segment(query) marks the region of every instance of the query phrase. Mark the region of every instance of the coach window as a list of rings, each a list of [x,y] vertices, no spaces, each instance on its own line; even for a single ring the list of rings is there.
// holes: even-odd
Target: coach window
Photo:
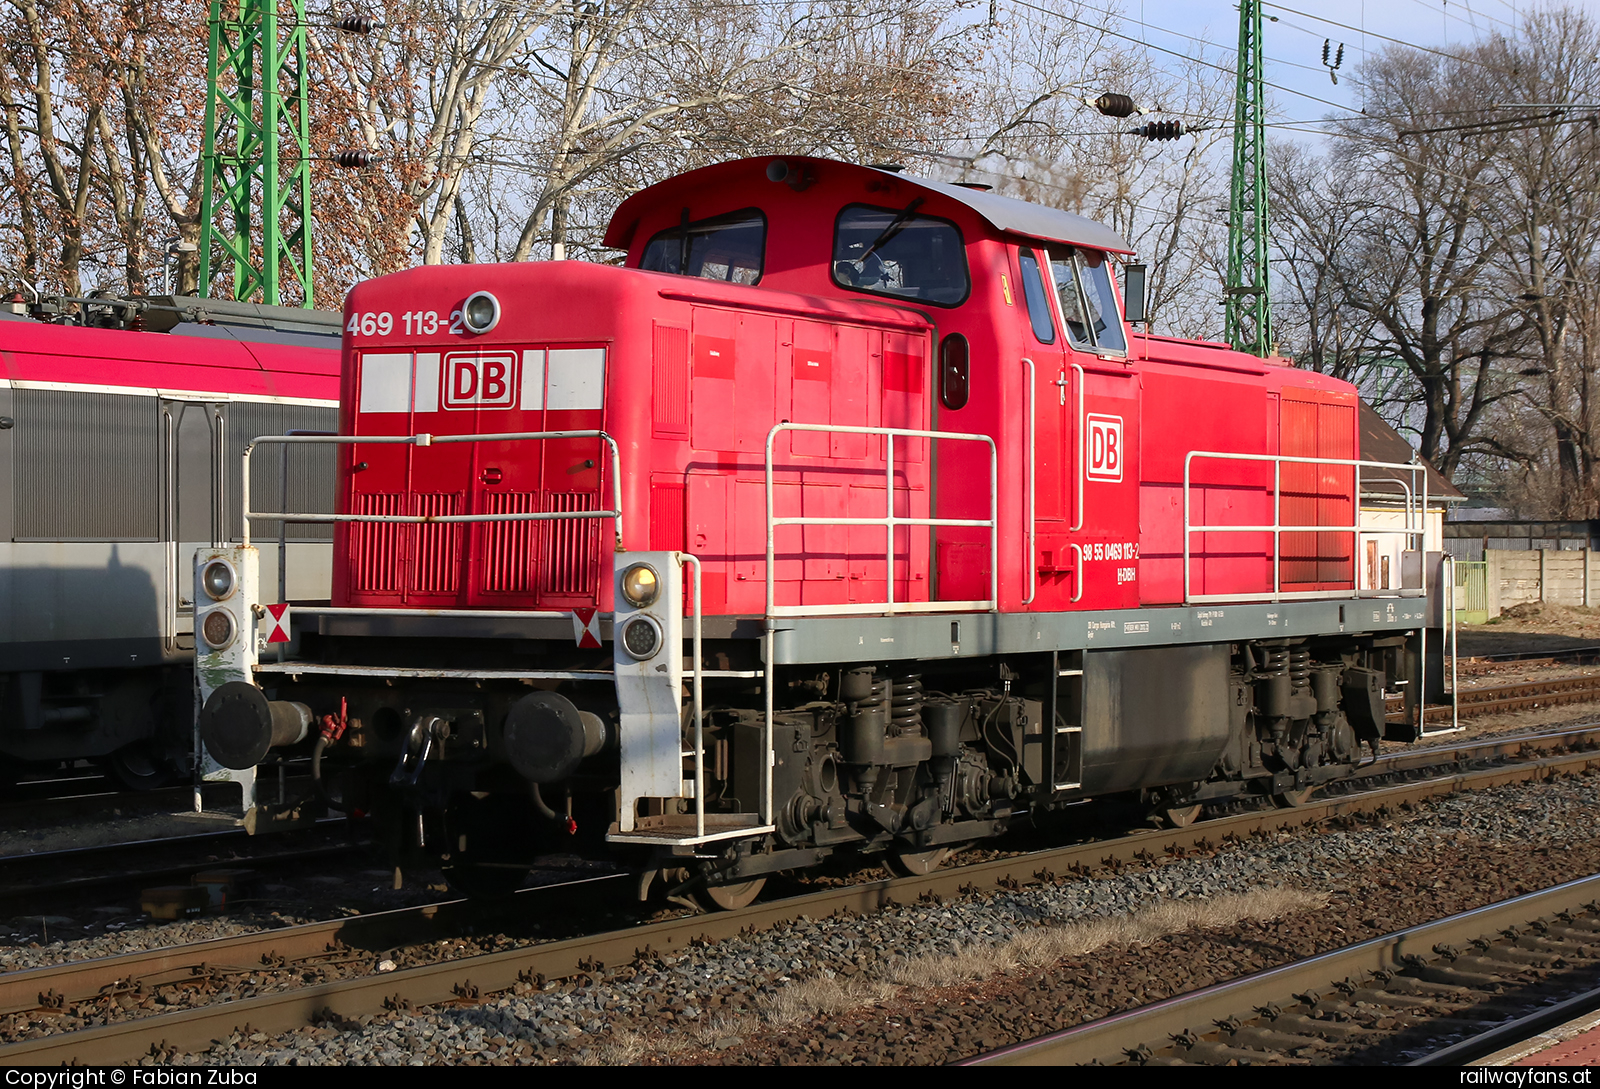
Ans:
[[[643,270],[686,275],[747,285],[757,284],[762,275],[766,221],[760,210],[747,209],[716,217],[684,224],[656,233],[646,245],[639,267]]]
[[[837,218],[833,254],[833,280],[840,286],[865,293],[916,300],[944,307],[955,307],[967,299],[970,283],[963,242],[959,230],[950,221],[916,214],[925,198],[917,198],[902,208],[881,208],[864,205],[847,205]]]
[[[1050,262],[1069,339],[1075,348],[1090,351],[1123,354],[1127,350],[1120,314],[1111,284],[1106,256],[1100,252],[1053,245],[1050,249]]]
[[[1033,249],[1024,247],[1019,250],[1020,281],[1032,330],[1037,340],[1043,344],[1053,344],[1057,338],[1038,258]]]

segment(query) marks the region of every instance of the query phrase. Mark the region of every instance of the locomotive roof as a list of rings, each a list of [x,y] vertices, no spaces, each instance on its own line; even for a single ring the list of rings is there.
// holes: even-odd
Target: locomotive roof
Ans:
[[[999,231],[1016,233],[1044,240],[1075,244],[1120,253],[1133,253],[1132,248],[1116,231],[1092,219],[1066,211],[989,192],[874,167],[796,156],[766,156],[720,163],[675,176],[632,195],[619,206],[608,225],[603,244],[619,248],[628,248],[644,210],[663,202],[679,200],[686,191],[727,185],[754,173],[764,176],[767,166],[778,159],[792,166],[858,171],[865,175],[883,174],[913,188],[920,188],[966,205]]]

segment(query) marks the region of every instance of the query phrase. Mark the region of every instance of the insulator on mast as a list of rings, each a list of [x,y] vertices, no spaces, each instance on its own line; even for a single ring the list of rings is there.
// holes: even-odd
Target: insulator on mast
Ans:
[[[1108,116],[1116,118],[1124,118],[1138,112],[1138,108],[1130,96],[1123,94],[1112,93],[1108,92],[1101,95],[1089,103],[1102,114]]]
[[[1180,121],[1151,122],[1128,131],[1129,134],[1143,137],[1151,141],[1168,141],[1176,139],[1192,131]]]
[[[353,34],[369,34],[380,25],[376,20],[365,16],[348,16],[338,20],[335,24],[336,29]]]
[[[360,169],[371,165],[383,158],[379,153],[367,150],[348,150],[337,153],[334,157],[335,162],[338,167],[346,169]]]

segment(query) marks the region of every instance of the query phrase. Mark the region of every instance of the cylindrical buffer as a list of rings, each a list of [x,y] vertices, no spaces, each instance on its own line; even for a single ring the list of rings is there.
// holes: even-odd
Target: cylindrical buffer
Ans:
[[[609,738],[605,722],[595,713],[581,710],[565,697],[555,692],[539,691],[523,696],[508,712],[502,734],[505,756],[518,772],[533,783],[554,783],[569,777],[583,760],[600,752],[607,745]]]
[[[214,690],[203,707],[200,718],[201,739],[210,755],[222,766],[235,770],[249,769],[259,764],[271,748],[295,744],[307,737],[312,719],[311,709],[306,704],[289,701],[269,701],[259,689],[247,682],[231,681]]]

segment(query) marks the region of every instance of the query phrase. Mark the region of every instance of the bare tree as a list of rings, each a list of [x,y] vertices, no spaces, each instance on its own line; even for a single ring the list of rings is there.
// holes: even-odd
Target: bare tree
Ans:
[[[939,86],[947,74],[951,40],[940,33],[940,13],[926,0],[819,1],[763,5],[707,0],[665,8],[633,0],[612,0],[576,6],[551,26],[533,56],[519,115],[543,118],[541,140],[501,141],[496,154],[529,162],[528,207],[512,259],[528,259],[544,239],[557,260],[566,255],[576,206],[583,209],[585,242],[592,244],[605,211],[630,189],[691,166],[740,154],[781,151],[881,157],[884,143],[930,132],[947,104]]]
[[[1596,432],[1597,389],[1590,335],[1597,317],[1595,274],[1600,262],[1600,189],[1596,167],[1600,143],[1593,114],[1539,104],[1592,104],[1600,92],[1600,26],[1579,11],[1557,10],[1531,14],[1517,38],[1496,37],[1478,51],[1502,108],[1492,183],[1480,195],[1481,211],[1501,243],[1491,286],[1517,306],[1520,341],[1512,358],[1521,376],[1530,379],[1521,392],[1547,424],[1557,503],[1548,513],[1579,517],[1592,517],[1600,507],[1600,482],[1596,478],[1600,433]]]
[[[1214,254],[1220,246],[1218,203],[1225,203],[1226,179],[1219,172],[1218,142],[1226,131],[1207,122],[1226,112],[1231,88],[1216,67],[1201,56],[1171,72],[1153,67],[1143,55],[1108,32],[1088,27],[1070,3],[1054,13],[1046,5],[999,10],[981,62],[964,82],[966,137],[955,145],[969,150],[961,177],[993,184],[1005,194],[1073,211],[1113,225],[1148,263],[1147,312],[1150,329],[1192,336],[1213,335],[1220,324]],[[1157,118],[1181,118],[1194,132],[1172,143],[1150,141],[1132,130]],[[1104,117],[1090,104],[1104,92],[1127,95],[1144,112],[1125,118]]]
[[[1515,348],[1520,322],[1514,306],[1488,290],[1500,244],[1494,228],[1482,215],[1485,189],[1494,182],[1498,139],[1460,125],[1493,120],[1496,91],[1477,58],[1451,58],[1394,48],[1368,61],[1361,70],[1369,98],[1365,116],[1338,121],[1332,148],[1316,164],[1288,158],[1288,168],[1275,170],[1279,235],[1293,240],[1297,268],[1321,265],[1325,281],[1316,289],[1324,315],[1339,311],[1361,319],[1342,328],[1358,335],[1340,344],[1340,351],[1399,359],[1415,384],[1418,418],[1414,422],[1420,452],[1448,475],[1474,449],[1515,457],[1485,424],[1491,407],[1510,394],[1484,359],[1498,359]]]
[[[386,21],[377,35],[359,38],[327,32],[313,36],[312,49],[319,80],[334,92],[321,119],[320,136],[331,145],[344,136],[348,144],[385,154],[384,167],[368,171],[340,204],[338,215],[358,228],[352,235],[365,250],[366,275],[404,266],[408,247],[395,222],[407,217],[418,234],[421,260],[431,264],[443,261],[446,236],[457,216],[465,175],[478,150],[484,119],[496,102],[499,81],[525,73],[518,66],[531,36],[566,6],[565,0],[524,0],[512,4],[491,0],[403,0],[377,13]]]

